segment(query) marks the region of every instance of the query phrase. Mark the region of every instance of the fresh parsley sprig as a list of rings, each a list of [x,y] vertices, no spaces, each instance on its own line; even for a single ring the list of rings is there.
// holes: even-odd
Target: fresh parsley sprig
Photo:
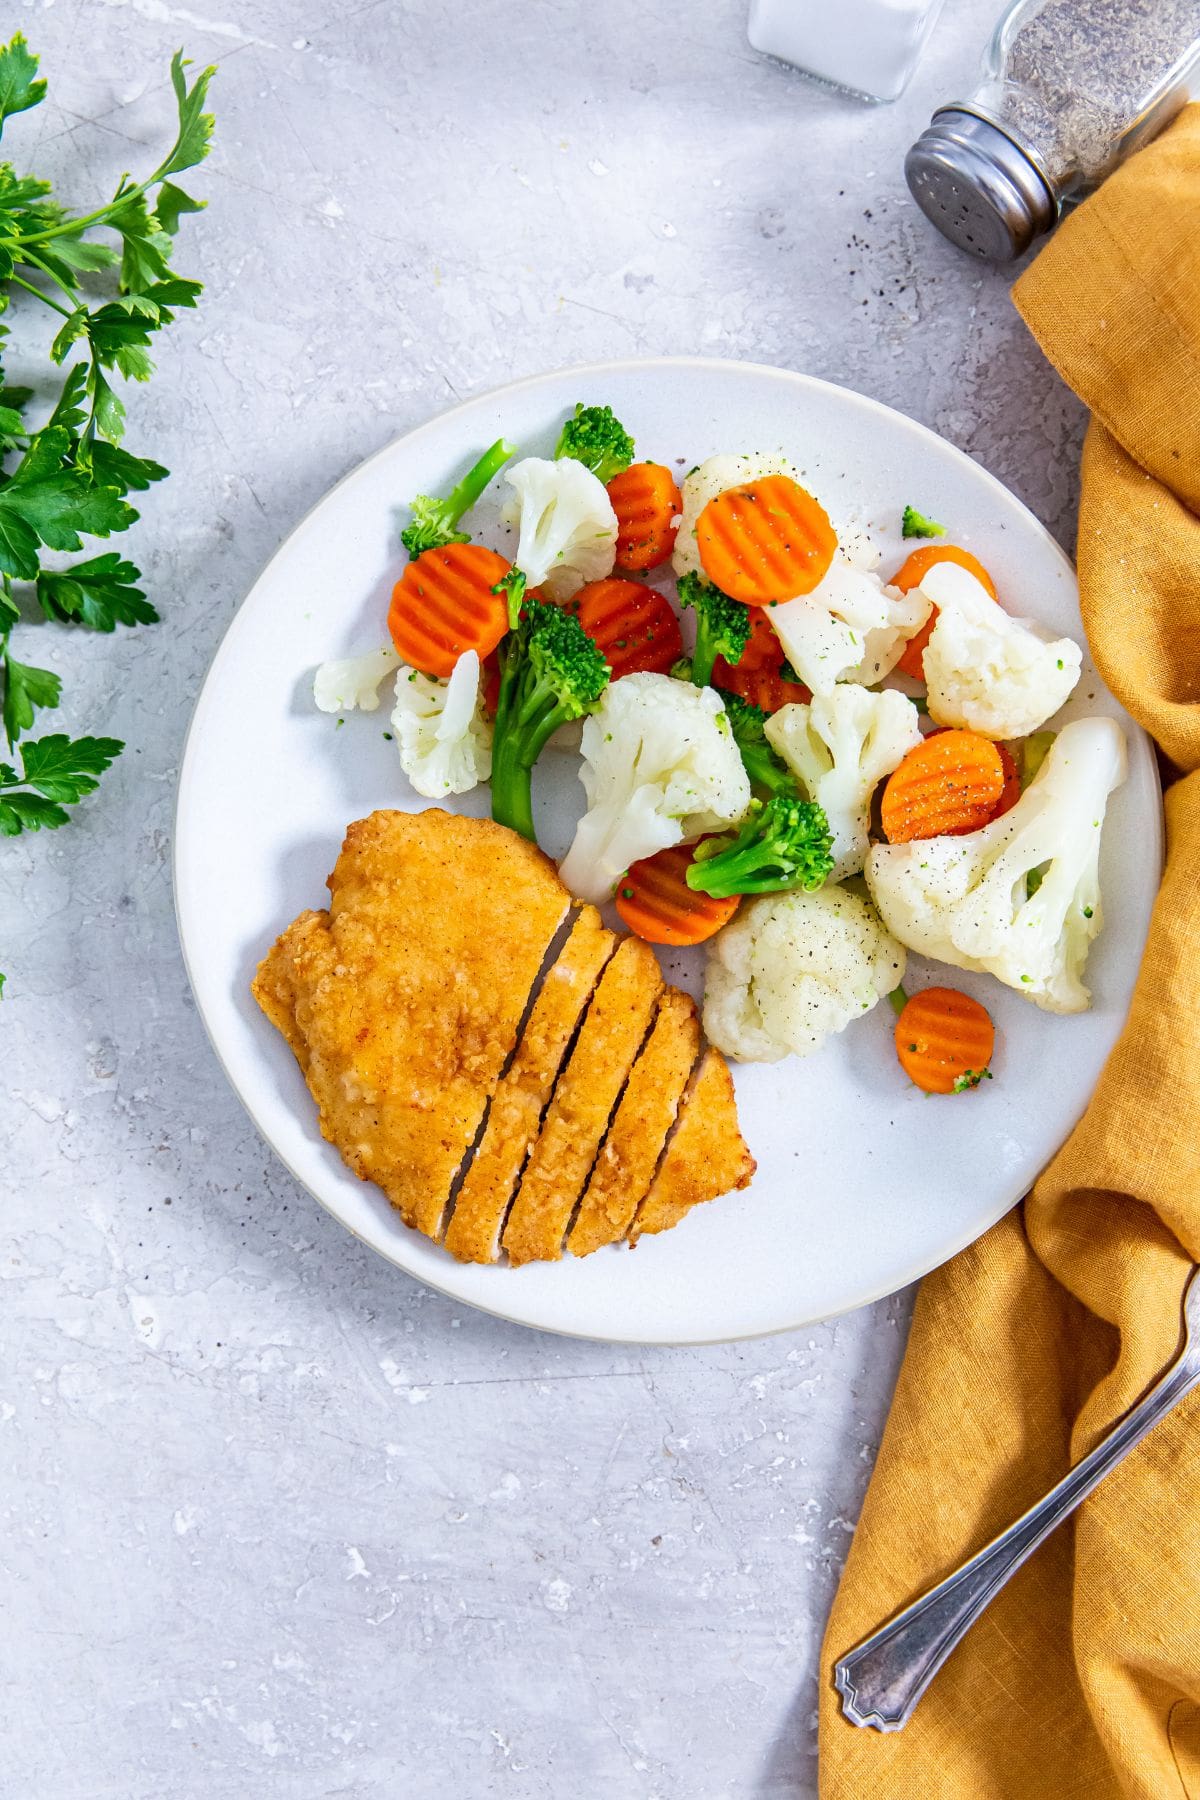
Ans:
[[[11,646],[15,630],[35,620],[103,632],[155,622],[159,616],[139,585],[141,572],[115,550],[63,564],[57,558],[84,550],[86,538],[107,538],[138,520],[127,495],[145,491],[169,473],[160,463],[124,448],[126,405],[118,381],[146,381],[155,369],[149,352],[156,334],[197,301],[202,285],[171,267],[180,220],[204,207],[172,179],[202,161],[210,147],[213,119],[203,108],[214,69],[205,69],[189,84],[186,60],[177,52],[170,67],[179,121],[169,152],[144,180],[122,175],[112,199],[80,214],[55,199],[49,183],[0,159],[0,315],[21,295],[35,299],[62,318],[49,354],[66,371],[54,407],[40,424],[27,419],[33,390],[6,383],[0,361],[0,717],[10,757],[20,754],[20,768],[0,760],[0,836],[60,827],[125,746],[116,739],[55,734],[27,740],[38,713],[59,707],[62,683],[56,673],[20,659]],[[20,32],[0,49],[0,141],[10,120],[39,105],[47,91],[34,57]],[[0,356],[9,329],[0,323]],[[107,275],[109,293],[93,296]]]

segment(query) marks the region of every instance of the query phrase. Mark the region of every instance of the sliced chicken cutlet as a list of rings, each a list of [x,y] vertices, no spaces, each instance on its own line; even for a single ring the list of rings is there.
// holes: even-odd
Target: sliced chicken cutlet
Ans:
[[[600,980],[569,1061],[558,1082],[539,1135],[530,1154],[501,1240],[513,1264],[561,1258],[564,1235],[610,1118],[651,1020],[664,983],[653,950],[638,938],[623,939]]]
[[[567,1247],[575,1256],[583,1256],[624,1237],[642,1198],[647,1192],[700,1050],[700,1028],[695,1005],[685,993],[670,987],[663,993],[652,1029],[632,1069],[611,1126],[593,1168]]]
[[[544,980],[511,1063],[493,1097],[484,1134],[461,1185],[445,1237],[445,1248],[461,1261],[491,1262],[497,1259],[500,1231],[509,1203],[576,1028],[617,940],[591,905],[580,911],[568,940]]]
[[[439,1235],[451,1185],[513,1047],[531,988],[570,901],[553,865],[535,846],[501,826],[432,809],[416,814],[382,810],[351,825],[332,875],[330,913],[303,915],[264,961],[254,986],[260,1002],[294,1046],[319,1111],[322,1130],[354,1172],[377,1183],[408,1224],[434,1238]]]
[[[307,1043],[297,1018],[298,982],[306,988],[313,985],[318,969],[331,963],[333,953],[328,929],[329,915],[324,911],[307,911],[300,915],[277,940],[261,963],[252,984],[252,991],[263,1011],[284,1037],[306,1074],[308,1065]]]
[[[680,1108],[678,1123],[650,1187],[637,1212],[629,1232],[629,1243],[636,1244],[640,1236],[665,1231],[678,1223],[692,1207],[748,1185],[757,1167],[738,1126],[732,1080],[724,1057],[711,1046],[705,1052]]]

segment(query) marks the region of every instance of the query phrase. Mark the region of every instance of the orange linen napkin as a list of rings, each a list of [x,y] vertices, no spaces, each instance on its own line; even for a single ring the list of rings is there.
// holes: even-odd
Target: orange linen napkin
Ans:
[[[844,1721],[830,1675],[837,1657],[976,1550],[1036,1499],[1135,1401],[1177,1349],[1182,1285],[1200,1244],[1200,105],[1193,106],[1068,219],[1015,286],[1015,302],[1048,357],[1093,412],[1084,452],[1078,550],[1084,621],[1096,663],[1111,688],[1183,773],[1167,791],[1168,865],[1129,1019],[1084,1119],[1022,1207],[922,1285],[890,1419],[825,1639],[820,1724],[822,1800],[1164,1800],[1200,1797],[1200,1395],[1194,1394],[1139,1447],[1013,1579],[950,1659],[902,1732],[885,1736]]]

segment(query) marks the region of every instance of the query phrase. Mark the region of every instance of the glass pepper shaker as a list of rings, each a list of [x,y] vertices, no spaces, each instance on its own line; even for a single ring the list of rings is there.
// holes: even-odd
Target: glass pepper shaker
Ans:
[[[1114,167],[1164,127],[1189,98],[1200,93],[1200,0],[1016,0],[1001,17],[985,53],[982,83],[967,100],[941,108],[909,152],[905,166],[909,186],[920,207],[945,236],[972,255],[995,260],[1013,260],[1055,224],[1065,206],[1091,192]]]

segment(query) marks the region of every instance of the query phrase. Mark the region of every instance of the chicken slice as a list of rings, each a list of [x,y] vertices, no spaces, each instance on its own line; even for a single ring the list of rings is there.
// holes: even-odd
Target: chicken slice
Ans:
[[[570,901],[551,862],[535,846],[499,825],[430,809],[417,814],[381,810],[350,826],[330,881],[329,915],[303,914],[261,967],[253,987],[259,1002],[295,1047],[320,1114],[321,1129],[355,1173],[378,1184],[408,1225],[438,1238],[451,1185],[514,1045],[529,993]]]
[[[576,1028],[616,942],[615,935],[604,927],[594,906],[583,907],[567,941],[546,978],[531,1011],[512,1062],[494,1094],[484,1134],[460,1188],[444,1241],[446,1249],[463,1262],[491,1262],[497,1259],[500,1230],[510,1200]]]
[[[650,1184],[700,1049],[700,1030],[695,1003],[679,989],[667,988],[661,999],[654,1026],[637,1059],[594,1167],[567,1244],[571,1253],[580,1257],[623,1238]]]
[[[707,1048],[680,1108],[679,1121],[655,1176],[630,1228],[629,1241],[635,1245],[640,1236],[665,1231],[677,1224],[692,1207],[749,1184],[756,1166],[738,1126],[732,1080],[725,1059],[716,1049]]]
[[[526,1167],[501,1240],[513,1264],[561,1258],[564,1235],[614,1108],[651,1021],[663,984],[655,954],[645,942],[635,938],[623,939],[600,981],[565,1070],[560,1078]]]

